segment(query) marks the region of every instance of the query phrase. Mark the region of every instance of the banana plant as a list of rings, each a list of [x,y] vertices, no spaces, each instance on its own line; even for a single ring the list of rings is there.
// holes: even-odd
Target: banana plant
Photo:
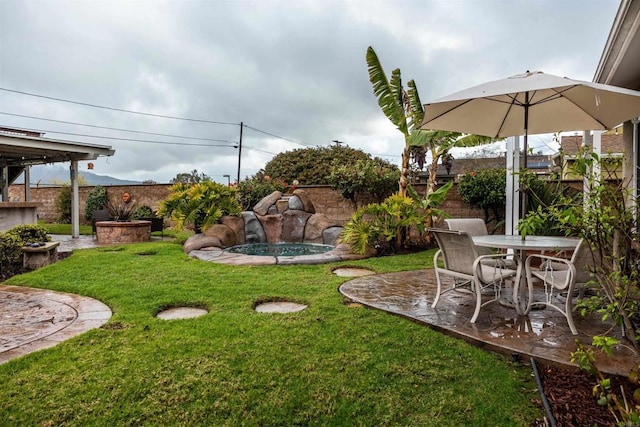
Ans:
[[[405,144],[402,155],[401,174],[399,182],[399,195],[406,197],[407,193],[409,165],[412,147],[423,147],[430,151],[431,157],[431,163],[429,167],[429,187],[431,192],[435,191],[438,162],[441,156],[447,153],[452,147],[470,147],[489,143],[493,140],[488,137],[473,135],[467,135],[456,132],[429,130],[419,129],[424,117],[424,111],[415,82],[412,80],[408,82],[408,91],[403,88],[400,69],[394,69],[391,74],[391,79],[388,79],[377,55],[372,47],[368,47],[366,55],[369,77],[375,96],[382,111],[404,136]]]

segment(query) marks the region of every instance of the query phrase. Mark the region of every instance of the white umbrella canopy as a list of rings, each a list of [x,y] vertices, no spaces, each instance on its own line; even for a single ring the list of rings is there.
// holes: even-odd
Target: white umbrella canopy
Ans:
[[[493,137],[499,139],[510,136],[523,135],[534,134],[581,130],[601,130],[610,129],[632,118],[640,115],[640,92],[613,86],[570,79],[542,73],[538,71],[522,74],[472,87],[428,103],[424,105],[425,113],[420,129],[453,131]]]
[[[472,87],[428,103],[424,105],[424,119],[419,129],[449,131],[480,135],[501,139],[506,137],[524,135],[523,155],[520,161],[523,167],[527,168],[528,134],[534,134],[582,130],[607,130],[640,115],[640,92],[607,85],[569,79],[539,72],[526,73]],[[527,203],[525,192],[520,194],[520,215],[525,215]]]

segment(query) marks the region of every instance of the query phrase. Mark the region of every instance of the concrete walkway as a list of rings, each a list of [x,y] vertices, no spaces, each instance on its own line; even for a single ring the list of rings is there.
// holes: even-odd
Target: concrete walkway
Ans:
[[[12,359],[32,352],[50,347],[70,338],[102,325],[111,317],[112,313],[108,306],[94,299],[71,294],[62,293],[32,288],[0,285],[0,364]]]

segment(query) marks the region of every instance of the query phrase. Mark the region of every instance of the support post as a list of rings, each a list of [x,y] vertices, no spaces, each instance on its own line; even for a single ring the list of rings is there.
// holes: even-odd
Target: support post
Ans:
[[[237,184],[240,184],[241,162],[242,142],[243,136],[243,122],[241,122],[240,125],[240,133],[238,151],[238,161],[237,180]]]
[[[583,179],[583,204],[585,208],[589,208],[591,205],[591,184],[594,180],[599,178],[600,172],[600,165],[595,162],[593,167],[586,170],[586,174]],[[600,159],[601,143],[600,132],[591,133],[591,131],[584,131],[583,136],[584,154],[587,155],[594,152]],[[594,137],[597,133],[597,145]]]
[[[72,234],[72,238],[79,238],[79,202],[78,177],[78,164],[77,160],[71,160],[70,171],[71,193],[71,216]]]
[[[516,136],[507,138],[506,146],[507,150],[506,157],[506,184],[505,223],[505,235],[518,235],[517,226],[520,218],[519,211],[519,193],[518,195],[519,183],[520,158],[519,147],[519,137]]]
[[[4,166],[0,166],[0,185],[1,201],[5,202],[9,201],[8,188],[9,187],[8,178],[9,174],[7,165],[2,165]]]
[[[636,117],[631,120],[632,126],[632,145],[633,157],[631,178],[632,180],[632,192],[631,197],[632,199],[630,204],[637,222],[639,214],[638,198],[640,197],[640,189],[639,191],[640,183],[640,142],[639,129],[640,117]],[[637,225],[640,231],[640,224]]]
[[[24,179],[25,183],[24,190],[24,200],[26,201],[30,201],[30,167],[32,166],[26,165],[24,169]]]

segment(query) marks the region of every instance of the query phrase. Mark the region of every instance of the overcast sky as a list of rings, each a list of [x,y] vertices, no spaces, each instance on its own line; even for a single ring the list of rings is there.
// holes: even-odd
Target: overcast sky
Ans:
[[[445,0],[359,1],[317,0],[96,1],[0,0],[0,119],[0,125],[46,131],[46,137],[109,145],[117,151],[113,157],[96,160],[93,173],[127,179],[167,182],[178,173],[196,169],[221,182],[238,174],[238,150],[232,147],[240,138],[240,122],[244,123],[240,178],[253,175],[275,154],[307,146],[327,146],[335,139],[397,163],[405,140],[380,111],[368,79],[365,55],[368,45],[374,47],[387,73],[400,67],[404,81],[415,79],[423,103],[476,84],[534,70],[591,82],[618,8],[618,0]],[[162,118],[87,106],[82,104],[214,122],[210,123]],[[80,126],[56,121],[204,139],[185,139]],[[161,143],[126,141],[63,134],[55,132],[156,141]],[[547,151],[545,139],[533,137],[529,143]],[[192,144],[223,145],[201,147]]]

